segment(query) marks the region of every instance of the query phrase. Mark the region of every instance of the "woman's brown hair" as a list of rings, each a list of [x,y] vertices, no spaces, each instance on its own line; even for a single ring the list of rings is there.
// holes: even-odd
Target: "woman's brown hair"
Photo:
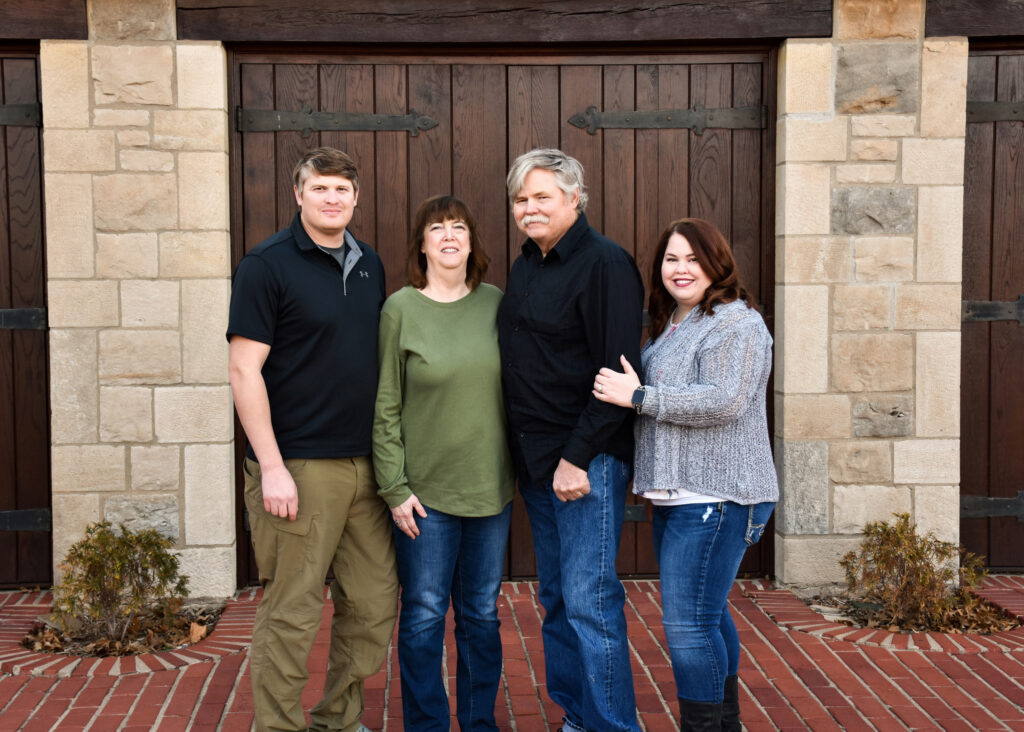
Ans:
[[[437,195],[423,201],[417,210],[411,230],[407,262],[408,283],[419,290],[426,286],[427,259],[421,249],[423,244],[426,226],[447,220],[462,221],[467,225],[470,237],[470,254],[467,262],[466,283],[470,290],[475,290],[486,274],[489,259],[478,237],[476,222],[467,205],[459,199],[450,195]]]
[[[649,334],[654,339],[661,333],[676,307],[677,303],[664,286],[661,273],[662,265],[669,240],[673,234],[679,234],[688,241],[699,264],[711,282],[697,308],[706,314],[713,315],[715,306],[743,299],[750,308],[754,303],[742,284],[732,250],[722,233],[711,222],[696,218],[684,218],[672,222],[660,236],[651,267],[648,312],[650,321]]]

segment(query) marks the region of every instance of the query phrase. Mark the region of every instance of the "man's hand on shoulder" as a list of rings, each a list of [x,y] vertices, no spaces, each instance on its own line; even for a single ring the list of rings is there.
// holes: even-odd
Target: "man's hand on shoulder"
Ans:
[[[282,518],[287,516],[292,522],[296,519],[298,507],[297,487],[288,469],[282,464],[273,468],[261,471],[261,486],[265,510],[271,514]]]
[[[576,500],[590,493],[590,486],[587,471],[582,469],[562,458],[557,466],[553,479],[553,489],[557,498],[563,502]]]

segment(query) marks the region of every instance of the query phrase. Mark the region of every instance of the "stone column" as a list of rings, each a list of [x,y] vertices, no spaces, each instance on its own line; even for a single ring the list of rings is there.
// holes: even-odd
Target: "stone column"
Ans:
[[[226,55],[221,44],[176,42],[173,0],[90,0],[88,42],[42,41],[40,50],[44,127],[44,167],[51,367],[53,531],[55,565],[90,522],[105,519],[133,528],[154,527],[175,540],[193,596],[227,596],[235,590],[235,555],[232,410],[227,379],[226,323],[230,272],[228,221]]]
[[[778,142],[776,404],[776,455],[783,493],[777,515],[776,576],[783,584],[826,585],[844,580],[838,560],[859,544],[861,530],[869,520],[890,520],[894,512],[909,512],[920,531],[933,531],[942,540],[958,540],[960,314],[967,39],[923,39],[924,0],[880,3],[872,0],[836,0],[834,38],[786,41],[780,54]]]

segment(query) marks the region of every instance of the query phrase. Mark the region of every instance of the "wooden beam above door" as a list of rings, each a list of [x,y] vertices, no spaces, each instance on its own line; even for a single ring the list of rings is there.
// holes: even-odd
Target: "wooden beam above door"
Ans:
[[[213,40],[237,42],[402,43],[523,43],[527,44],[664,42],[710,40],[753,40],[804,37],[831,37],[833,0],[690,0],[649,0],[645,2],[614,0],[525,0],[514,5],[502,0],[427,0],[356,0],[335,4],[302,0],[177,0],[177,29],[181,40]]]
[[[0,39],[11,40],[65,39],[78,40],[88,39],[86,0],[67,0],[58,4],[48,0],[3,0],[0,4]]]

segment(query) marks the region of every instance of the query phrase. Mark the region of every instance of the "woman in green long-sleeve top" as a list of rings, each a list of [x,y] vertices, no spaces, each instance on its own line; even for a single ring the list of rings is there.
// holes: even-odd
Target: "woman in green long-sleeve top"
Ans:
[[[374,465],[379,491],[392,510],[400,583],[402,588],[398,646],[405,730],[449,729],[449,708],[443,682],[442,657],[446,614],[450,599],[455,615],[457,716],[461,730],[495,730],[494,705],[503,661],[496,602],[500,588],[511,510],[513,479],[502,400],[496,318],[501,291],[482,282],[488,259],[478,239],[474,220],[465,203],[451,196],[437,196],[422,202],[414,220],[408,256],[409,283],[385,302],[380,320],[380,374],[374,425]]]

